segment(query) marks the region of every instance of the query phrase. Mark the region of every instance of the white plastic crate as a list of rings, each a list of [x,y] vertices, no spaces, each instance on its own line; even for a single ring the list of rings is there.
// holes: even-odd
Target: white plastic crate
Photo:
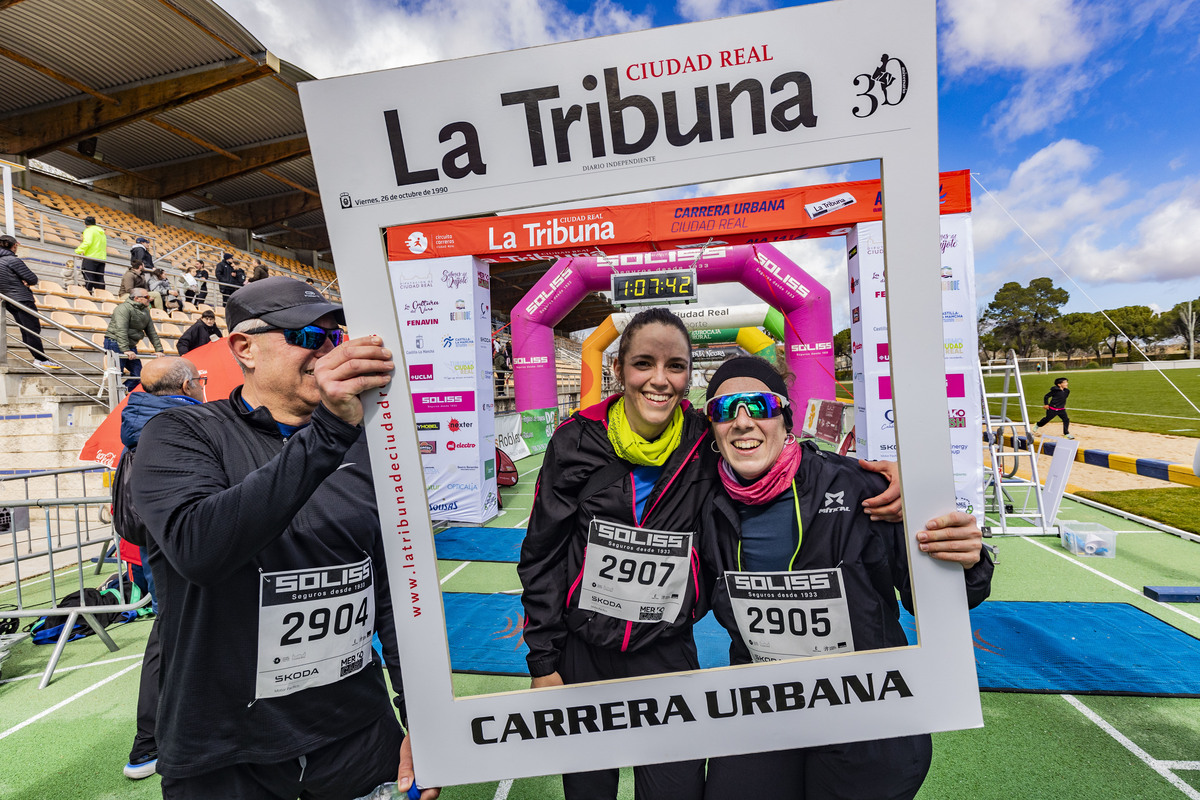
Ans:
[[[1098,523],[1059,520],[1061,545],[1070,552],[1077,555],[1116,558],[1116,532]]]

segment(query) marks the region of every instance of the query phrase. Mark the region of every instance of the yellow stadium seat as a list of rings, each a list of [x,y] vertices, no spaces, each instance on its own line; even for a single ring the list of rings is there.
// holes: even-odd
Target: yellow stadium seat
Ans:
[[[102,332],[107,330],[108,325],[108,321],[99,316],[91,314],[86,314],[82,316],[81,326],[85,329]]]
[[[92,297],[93,296],[95,300],[100,301],[117,302],[118,300],[117,296],[107,289],[101,288],[94,288]]]
[[[99,313],[100,306],[86,295],[75,298],[74,305],[76,311],[91,313]]]
[[[57,308],[60,309],[73,310],[73,305],[66,297],[55,294],[47,294],[39,303],[42,307],[53,309]]]

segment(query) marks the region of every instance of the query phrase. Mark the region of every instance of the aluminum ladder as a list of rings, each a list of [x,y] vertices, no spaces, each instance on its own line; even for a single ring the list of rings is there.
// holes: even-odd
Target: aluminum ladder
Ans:
[[[1041,482],[1038,472],[1038,457],[1041,447],[1034,448],[1028,410],[1023,393],[1019,366],[1015,352],[1009,349],[1004,365],[979,365],[979,373],[986,440],[990,456],[990,473],[985,482],[985,523],[989,513],[999,520],[998,528],[987,525],[983,529],[986,535],[1058,535],[1058,527],[1049,524],[1045,517]],[[988,391],[985,379],[997,376],[1003,377],[1002,391]],[[1000,400],[999,415],[992,415],[989,400]],[[1010,401],[1020,414],[1010,420]],[[1019,475],[1020,467],[1026,464],[1029,478]],[[1021,495],[1021,503],[1016,502],[1016,495]]]

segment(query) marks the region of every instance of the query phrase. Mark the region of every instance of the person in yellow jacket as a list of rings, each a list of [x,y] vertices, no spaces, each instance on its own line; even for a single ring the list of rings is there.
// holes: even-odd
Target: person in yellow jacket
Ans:
[[[89,216],[84,219],[85,224],[81,244],[73,251],[82,257],[81,271],[84,277],[85,287],[90,294],[96,288],[105,288],[104,276],[107,254],[107,238],[104,230],[96,224],[96,220],[93,216]]]

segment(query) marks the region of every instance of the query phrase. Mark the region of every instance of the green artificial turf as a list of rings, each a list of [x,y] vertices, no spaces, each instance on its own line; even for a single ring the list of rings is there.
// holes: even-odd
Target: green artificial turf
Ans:
[[[1200,505],[1200,488],[1186,487],[1111,491],[1079,491],[1079,496],[1186,531],[1200,534],[1200,520],[1195,511]]]
[[[1024,372],[1021,379],[1031,424],[1040,419],[1043,412],[1042,400],[1057,377],[1068,377],[1070,392],[1067,408],[1071,421],[1085,424],[1200,438],[1200,416],[1167,380],[1200,406],[1200,370],[1185,370],[1117,372],[1096,369],[1067,372],[1053,371],[1048,375]],[[990,375],[984,382],[989,392],[1001,392],[1004,379]],[[993,413],[999,413],[1000,399],[988,401]],[[1015,418],[1019,412],[1010,402],[1008,417]]]

